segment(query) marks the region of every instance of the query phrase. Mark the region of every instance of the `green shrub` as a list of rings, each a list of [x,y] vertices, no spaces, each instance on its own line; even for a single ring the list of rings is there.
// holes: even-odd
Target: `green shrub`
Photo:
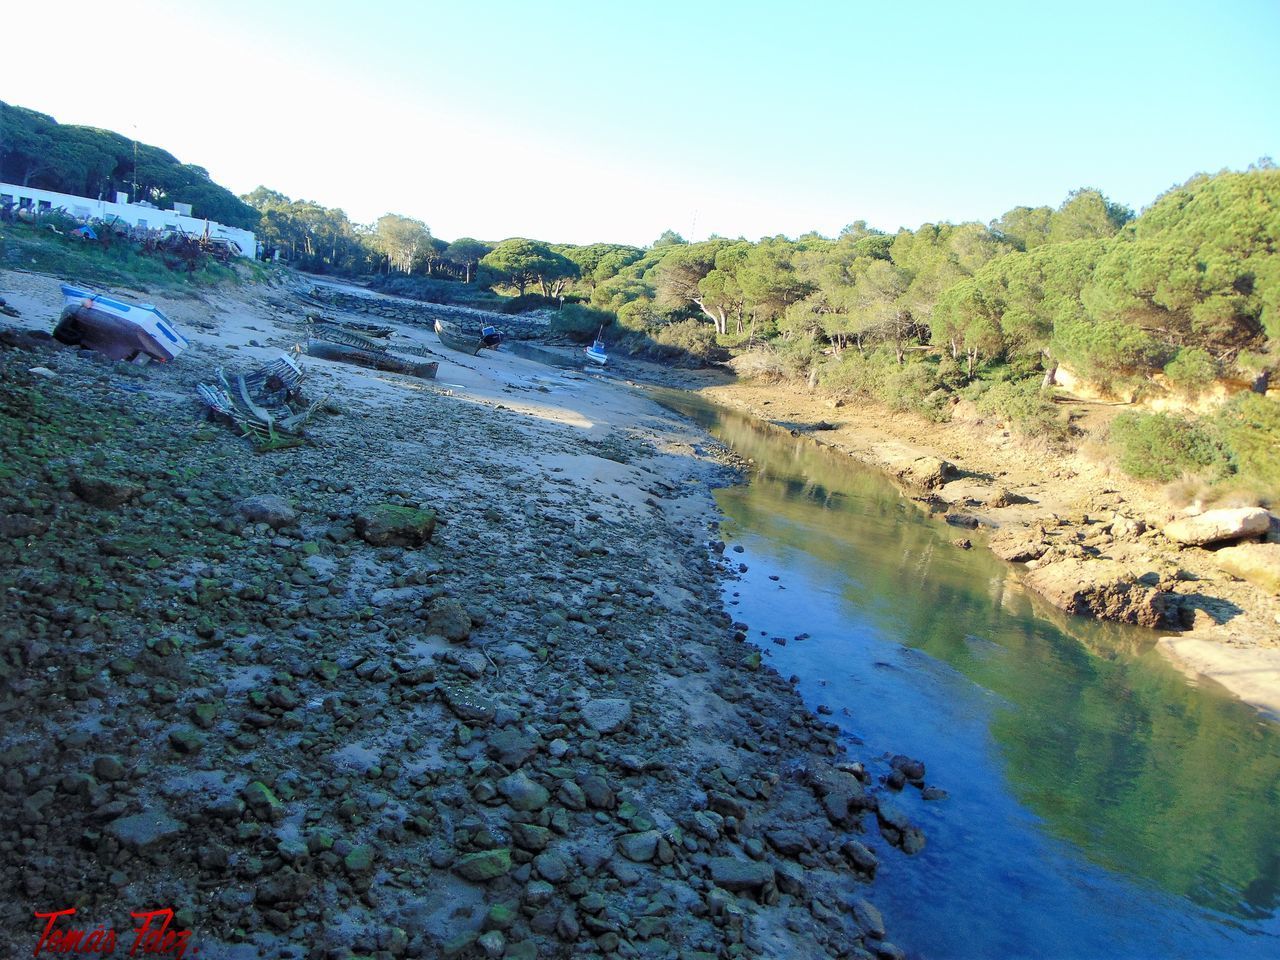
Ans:
[[[1120,466],[1128,473],[1138,478],[1163,481],[1174,480],[1184,472],[1206,470],[1218,477],[1225,476],[1230,469],[1227,453],[1208,430],[1195,423],[1168,414],[1125,412],[1116,417],[1111,426],[1110,438],[1117,452]]]
[[[1181,390],[1189,392],[1197,392],[1211,385],[1218,375],[1218,364],[1208,352],[1199,347],[1181,348],[1176,355],[1164,368],[1164,372],[1172,385]]]
[[[1018,380],[1001,380],[990,385],[976,397],[976,406],[980,412],[1002,418],[1017,432],[1023,435],[1053,440],[1061,440],[1066,438],[1066,427],[1059,411],[1042,390],[1038,378]]]
[[[677,362],[694,363],[700,365],[726,359],[726,352],[717,344],[714,326],[707,322],[695,320],[684,320],[658,328],[653,335],[654,342],[663,349],[659,352],[664,358]]]
[[[821,386],[838,393],[847,393],[877,398],[881,397],[881,389],[887,369],[881,364],[873,361],[872,357],[853,350],[845,350],[836,358],[822,365],[819,372],[819,382]]]
[[[623,330],[639,332],[646,332],[661,326],[665,319],[661,313],[657,311],[652,300],[643,298],[626,302],[617,309],[617,323]]]
[[[803,335],[790,337],[773,341],[777,357],[787,379],[796,380],[806,379],[821,353],[821,349],[817,339],[811,332]]]
[[[880,383],[880,400],[897,409],[914,411],[935,420],[945,419],[948,393],[939,383],[934,366],[920,360],[911,360],[902,364],[892,363]]]
[[[602,327],[608,327],[613,321],[612,314],[578,304],[566,304],[552,318],[549,329],[551,333],[566,336],[574,340],[585,342],[593,340]]]
[[[1219,436],[1229,452],[1231,462],[1242,484],[1266,490],[1271,496],[1280,496],[1280,402],[1256,393],[1246,392],[1236,396],[1216,412],[1210,420],[1211,429]]]

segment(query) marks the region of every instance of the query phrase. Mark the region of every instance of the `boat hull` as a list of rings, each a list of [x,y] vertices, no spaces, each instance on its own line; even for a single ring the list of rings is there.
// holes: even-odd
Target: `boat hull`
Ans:
[[[434,325],[435,331],[442,344],[448,348],[474,356],[478,354],[480,350],[487,346],[484,337],[466,334],[456,327],[437,319]],[[496,348],[496,343],[491,345]]]
[[[64,307],[53,333],[60,342],[89,348],[102,353],[110,359],[144,363],[152,359],[162,362],[170,362],[190,345],[160,310],[150,305],[135,305],[63,284]]]
[[[583,351],[589,359],[600,365],[605,365],[607,362],[607,355],[602,351],[598,351],[593,348],[587,348]]]

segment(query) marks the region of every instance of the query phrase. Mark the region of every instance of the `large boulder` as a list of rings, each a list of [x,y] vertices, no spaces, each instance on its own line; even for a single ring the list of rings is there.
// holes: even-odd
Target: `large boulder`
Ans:
[[[1204,545],[1266,534],[1270,527],[1270,515],[1266,509],[1258,507],[1211,510],[1198,515],[1177,520],[1165,526],[1163,532],[1169,538],[1185,545]]]
[[[1255,584],[1275,594],[1280,594],[1280,543],[1242,543],[1218,549],[1213,555],[1214,562],[1225,572]]]
[[[239,501],[236,505],[236,510],[242,518],[251,523],[262,522],[277,530],[292,524],[298,519],[296,512],[285,498],[268,494],[253,496]]]
[[[623,728],[631,720],[632,710],[629,700],[618,698],[605,698],[590,701],[582,706],[583,719],[590,728],[600,733],[613,733]]]
[[[1026,562],[1041,558],[1052,546],[1039,528],[1018,527],[1002,528],[990,538],[988,546],[994,554],[1002,559],[1012,562]]]
[[[513,866],[510,848],[501,848],[468,854],[458,858],[453,867],[454,871],[464,878],[473,882],[485,882],[505,875],[511,871]]]
[[[1155,628],[1177,626],[1177,610],[1171,594],[1140,583],[1123,564],[1113,560],[1068,558],[1036,568],[1026,575],[1027,584],[1057,607],[1069,613]]]
[[[726,856],[711,858],[708,864],[712,882],[716,885],[732,892],[757,890],[774,883],[775,875],[773,867],[766,862],[740,859]]]
[[[455,600],[441,600],[432,606],[427,616],[428,628],[432,633],[437,634],[452,642],[463,642],[469,638],[472,625],[472,619],[463,605]]]
[[[158,811],[152,810],[114,820],[107,825],[106,832],[113,836],[126,848],[142,852],[146,852],[154,847],[178,836],[185,828],[184,824]]]
[[[363,509],[355,515],[354,522],[356,533],[366,542],[374,546],[389,546],[418,547],[430,541],[434,531],[436,520],[435,512],[389,503],[381,503]]]
[[[140,485],[128,480],[91,472],[78,472],[71,479],[71,488],[74,494],[83,501],[96,506],[111,509],[119,507],[142,494],[145,489]]]
[[[896,476],[903,482],[926,491],[938,489],[957,475],[954,465],[947,461],[937,457],[926,456],[917,458],[905,464],[893,464],[892,469]]]

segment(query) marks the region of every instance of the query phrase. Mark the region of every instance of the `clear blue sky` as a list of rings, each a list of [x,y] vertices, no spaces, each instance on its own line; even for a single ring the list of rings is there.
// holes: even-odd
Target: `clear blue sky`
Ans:
[[[419,218],[443,238],[523,235],[563,242],[650,242],[667,226],[691,237],[835,232],[855,218],[889,230],[935,220],[989,220],[1014,205],[1058,204],[1071,188],[1093,185],[1137,210],[1196,172],[1243,167],[1265,154],[1280,158],[1280,0],[1222,0],[1218,2],[743,2],[656,0],[639,4],[583,0],[341,3],[223,0],[216,4],[71,2],[6,12],[13,30],[0,63],[0,99],[53,114],[58,120],[111,128],[169,150],[239,193],[261,184],[334,207],[365,223],[390,210]],[[64,38],[100,30],[78,48]]]

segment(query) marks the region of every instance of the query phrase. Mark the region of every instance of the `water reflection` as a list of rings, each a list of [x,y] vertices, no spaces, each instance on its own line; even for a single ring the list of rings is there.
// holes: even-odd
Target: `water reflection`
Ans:
[[[1280,729],[1214,687],[1193,687],[1155,651],[1151,632],[1063,617],[1020,588],[1008,567],[984,551],[963,551],[949,542],[960,534],[926,518],[879,473],[759,422],[713,408],[685,395],[663,394],[663,402],[692,417],[755,464],[751,484],[719,492],[728,536],[745,545],[750,568],[732,601],[757,633],[813,636],[780,648],[759,637],[783,674],[800,674],[802,692],[848,711],[841,726],[877,749],[917,749],[956,796],[945,808],[917,804],[933,847],[921,858],[945,876],[963,878],[948,895],[943,880],[888,879],[888,894],[902,898],[930,955],[985,956],[996,943],[1005,954],[1081,956],[1094,935],[1095,948],[1124,956],[1191,955],[1280,955]],[[986,902],[1010,896],[1023,902],[1015,922]],[[961,903],[920,909],[918,897],[942,895]],[[964,929],[963,943],[986,945],[975,952],[951,949]],[[963,884],[985,884],[984,892],[959,889]]]

